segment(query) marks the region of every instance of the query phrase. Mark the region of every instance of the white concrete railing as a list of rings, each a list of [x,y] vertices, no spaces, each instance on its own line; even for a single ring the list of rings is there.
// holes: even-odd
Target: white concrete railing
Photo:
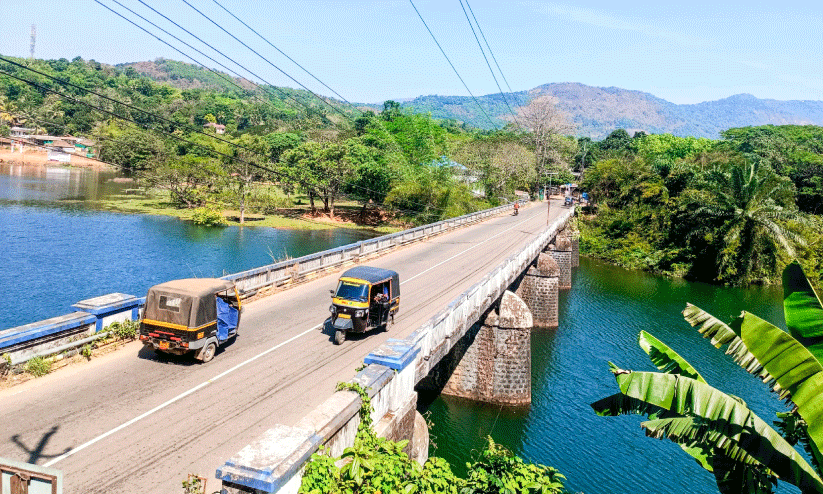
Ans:
[[[415,393],[414,388],[466,332],[493,304],[550,242],[573,215],[575,209],[564,209],[557,220],[522,249],[509,257],[490,273],[457,297],[444,309],[403,339],[390,339],[365,357],[366,366],[351,380],[367,389],[373,404],[372,418],[375,424],[381,424],[404,408]],[[355,392],[341,391],[334,394],[294,426],[277,425],[229,460],[217,472],[217,478],[223,481],[223,493],[262,492],[285,494],[296,493],[300,484],[302,468],[311,455],[324,445],[328,446],[332,455],[339,455],[343,449],[352,445],[359,421],[360,398]]]
[[[355,261],[365,256],[375,256],[402,245],[422,240],[430,236],[447,232],[511,210],[511,205],[505,205],[489,209],[395,233],[339,247],[293,259],[286,260],[234,274],[226,275],[223,279],[234,281],[239,289],[246,292],[284,284],[291,281],[297,281],[319,271],[336,268],[346,261]]]

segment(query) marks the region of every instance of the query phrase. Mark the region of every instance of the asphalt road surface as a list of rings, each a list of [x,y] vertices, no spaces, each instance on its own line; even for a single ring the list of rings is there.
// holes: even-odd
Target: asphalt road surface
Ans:
[[[337,273],[245,305],[237,341],[221,349],[212,362],[203,365],[190,357],[160,356],[134,342],[117,351],[0,392],[0,456],[63,470],[65,494],[120,493],[139,494],[180,493],[182,482],[190,472],[208,478],[207,493],[220,488],[214,473],[224,462],[275,424],[292,425],[331,395],[337,382],[351,379],[366,355],[389,337],[403,337],[413,331],[546,227],[547,210],[545,202],[521,209],[519,216],[505,215],[400,249],[367,264],[399,271],[401,283],[401,310],[389,331],[352,335],[340,346],[332,345],[333,334],[323,322],[329,317],[330,292],[336,285]],[[553,218],[562,209],[559,203],[552,202]]]

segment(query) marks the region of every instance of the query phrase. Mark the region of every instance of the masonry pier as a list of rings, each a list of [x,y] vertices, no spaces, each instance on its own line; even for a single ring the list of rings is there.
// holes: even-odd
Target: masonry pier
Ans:
[[[559,281],[560,268],[555,260],[547,253],[540,253],[535,264],[529,267],[520,282],[515,293],[524,301],[531,311],[533,320],[533,326],[537,328],[557,328],[559,321],[558,309]]]
[[[474,341],[465,353],[443,389],[443,394],[489,403],[513,406],[527,405],[531,403],[531,339],[532,315],[527,305],[514,293],[506,290],[500,302],[498,313],[493,310],[489,312]]]

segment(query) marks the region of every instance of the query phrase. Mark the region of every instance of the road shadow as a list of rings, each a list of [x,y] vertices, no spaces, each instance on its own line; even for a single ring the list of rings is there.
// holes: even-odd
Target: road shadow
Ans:
[[[52,436],[57,433],[59,429],[59,425],[55,425],[41,437],[36,446],[30,447],[23,443],[19,434],[13,435],[10,439],[15,445],[29,455],[27,463],[35,464],[42,459],[50,459],[58,457],[70,451],[72,448],[67,448],[62,452],[55,454],[44,454],[45,449]]]
[[[351,342],[361,341],[367,338],[371,335],[386,331],[386,329],[378,328],[364,333],[348,332],[346,334],[346,341],[353,341]],[[332,326],[331,318],[327,318],[324,322],[321,332],[327,336],[330,343],[334,344],[334,340],[336,329]],[[347,343],[344,341],[343,346]]]

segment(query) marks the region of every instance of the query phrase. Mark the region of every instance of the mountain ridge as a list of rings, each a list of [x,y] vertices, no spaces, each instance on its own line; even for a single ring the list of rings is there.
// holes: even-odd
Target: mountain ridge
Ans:
[[[528,90],[502,94],[490,94],[477,97],[481,110],[470,96],[429,95],[412,98],[396,98],[402,108],[417,112],[430,112],[435,118],[452,119],[482,129],[504,126],[513,119],[507,103],[513,108],[527,104],[533,98],[546,95],[556,98],[558,108],[567,114],[576,127],[575,135],[601,139],[617,128],[623,128],[630,132],[643,131],[650,134],[669,133],[673,135],[718,138],[720,132],[729,128],[761,125],[810,124],[823,126],[823,101],[761,99],[747,93],[736,94],[722,99],[691,104],[676,104],[646,92],[613,86],[607,87],[589,86],[575,81],[544,84]],[[137,62],[117,65],[121,68],[129,67],[159,82],[186,89],[197,88],[231,91],[238,90],[207,70],[195,65],[163,59],[150,62]],[[376,104],[355,103],[354,107],[381,110],[383,105]],[[245,89],[253,88],[251,81],[231,77]]]

